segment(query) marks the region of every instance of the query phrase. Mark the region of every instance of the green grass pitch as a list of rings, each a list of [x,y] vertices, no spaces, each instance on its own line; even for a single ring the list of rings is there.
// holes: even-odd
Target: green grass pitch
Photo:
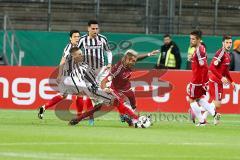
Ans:
[[[209,120],[210,125],[203,127],[195,127],[192,123],[185,119],[181,120],[173,120],[169,121],[162,119],[158,119],[151,128],[141,129],[129,128],[127,125],[120,122],[117,113],[110,113],[102,117],[97,118],[95,122],[95,126],[88,126],[88,122],[85,121],[76,126],[68,126],[67,122],[59,120],[55,115],[53,111],[47,111],[43,120],[37,119],[37,111],[4,110],[0,110],[0,160],[28,160],[32,159],[39,160],[77,160],[81,159],[85,160],[89,159],[94,160],[150,160],[154,159],[159,160],[230,160],[240,159],[240,115],[223,115],[222,122],[219,126],[212,125],[211,117]]]

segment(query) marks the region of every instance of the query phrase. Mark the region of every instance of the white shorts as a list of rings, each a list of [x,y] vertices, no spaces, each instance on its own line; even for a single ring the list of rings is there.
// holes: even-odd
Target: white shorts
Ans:
[[[59,89],[60,93],[64,94],[79,95],[85,95],[89,97],[91,97],[91,99],[93,99],[95,104],[98,103],[103,103],[109,105],[112,101],[112,100],[116,98],[117,97],[113,95],[105,92],[99,87],[91,87],[91,84],[88,84],[84,81],[78,77],[76,76],[70,77],[72,76],[66,76],[64,77],[63,77],[59,85]]]

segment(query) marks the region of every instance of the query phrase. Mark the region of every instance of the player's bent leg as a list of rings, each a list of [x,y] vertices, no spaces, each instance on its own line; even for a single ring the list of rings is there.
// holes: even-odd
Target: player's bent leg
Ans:
[[[91,115],[92,115],[96,112],[100,110],[102,106],[102,104],[99,104],[97,105],[92,109],[83,113],[77,117],[72,119],[72,120],[69,121],[69,125],[76,125],[77,124],[84,119],[90,116]]]
[[[214,122],[213,120],[214,125],[218,125],[220,123],[221,115],[221,114],[216,112],[216,114],[214,116]],[[216,110],[221,107],[221,102],[219,101],[213,100],[211,104],[213,105],[211,106],[216,108]]]
[[[76,101],[76,102],[77,116],[81,114],[82,114],[84,104],[83,99],[83,97],[81,96],[77,96]]]
[[[190,101],[190,105],[192,110],[196,116],[199,122],[199,124],[203,124],[207,123],[205,122],[201,113],[201,110],[197,102],[194,100],[190,98],[189,103]]]
[[[62,100],[66,98],[67,95],[65,94],[61,95],[58,95],[54,97],[49,101],[47,103],[43,105],[38,108],[38,117],[39,119],[43,119],[45,110],[46,110],[51,107],[53,106]]]

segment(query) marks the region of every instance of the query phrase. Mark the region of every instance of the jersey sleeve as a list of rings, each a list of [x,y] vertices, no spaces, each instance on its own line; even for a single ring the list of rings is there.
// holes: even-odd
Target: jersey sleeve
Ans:
[[[202,66],[208,65],[207,64],[206,50],[205,47],[202,45],[197,48],[196,49],[196,53],[199,65]]]
[[[84,38],[82,38],[84,37],[80,38],[78,45],[79,50],[80,49],[83,49],[83,44]]]
[[[222,50],[218,50],[213,58],[213,64],[216,66],[218,66],[222,60],[222,59],[224,55],[224,50],[220,49]]]
[[[108,64],[112,64],[112,53],[109,46],[108,41],[106,38],[103,38],[103,45],[105,52],[106,50],[107,56]]]
[[[217,51],[211,62],[210,67],[211,68],[209,68],[212,73],[219,79],[223,78],[222,77],[222,75],[218,72],[216,68],[219,64],[220,63],[218,59],[214,58],[217,57],[218,57],[219,53],[218,51]]]
[[[63,57],[65,58],[70,54],[69,50],[70,52],[71,44],[69,44],[64,48],[63,53]]]
[[[110,46],[109,48],[108,40],[105,38],[103,38],[103,46],[105,51],[110,51]]]

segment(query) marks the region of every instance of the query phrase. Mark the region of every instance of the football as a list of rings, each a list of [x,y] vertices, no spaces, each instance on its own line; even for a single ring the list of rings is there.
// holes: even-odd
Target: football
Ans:
[[[151,116],[140,116],[137,123],[137,128],[147,128],[151,126],[152,124],[151,120]]]

